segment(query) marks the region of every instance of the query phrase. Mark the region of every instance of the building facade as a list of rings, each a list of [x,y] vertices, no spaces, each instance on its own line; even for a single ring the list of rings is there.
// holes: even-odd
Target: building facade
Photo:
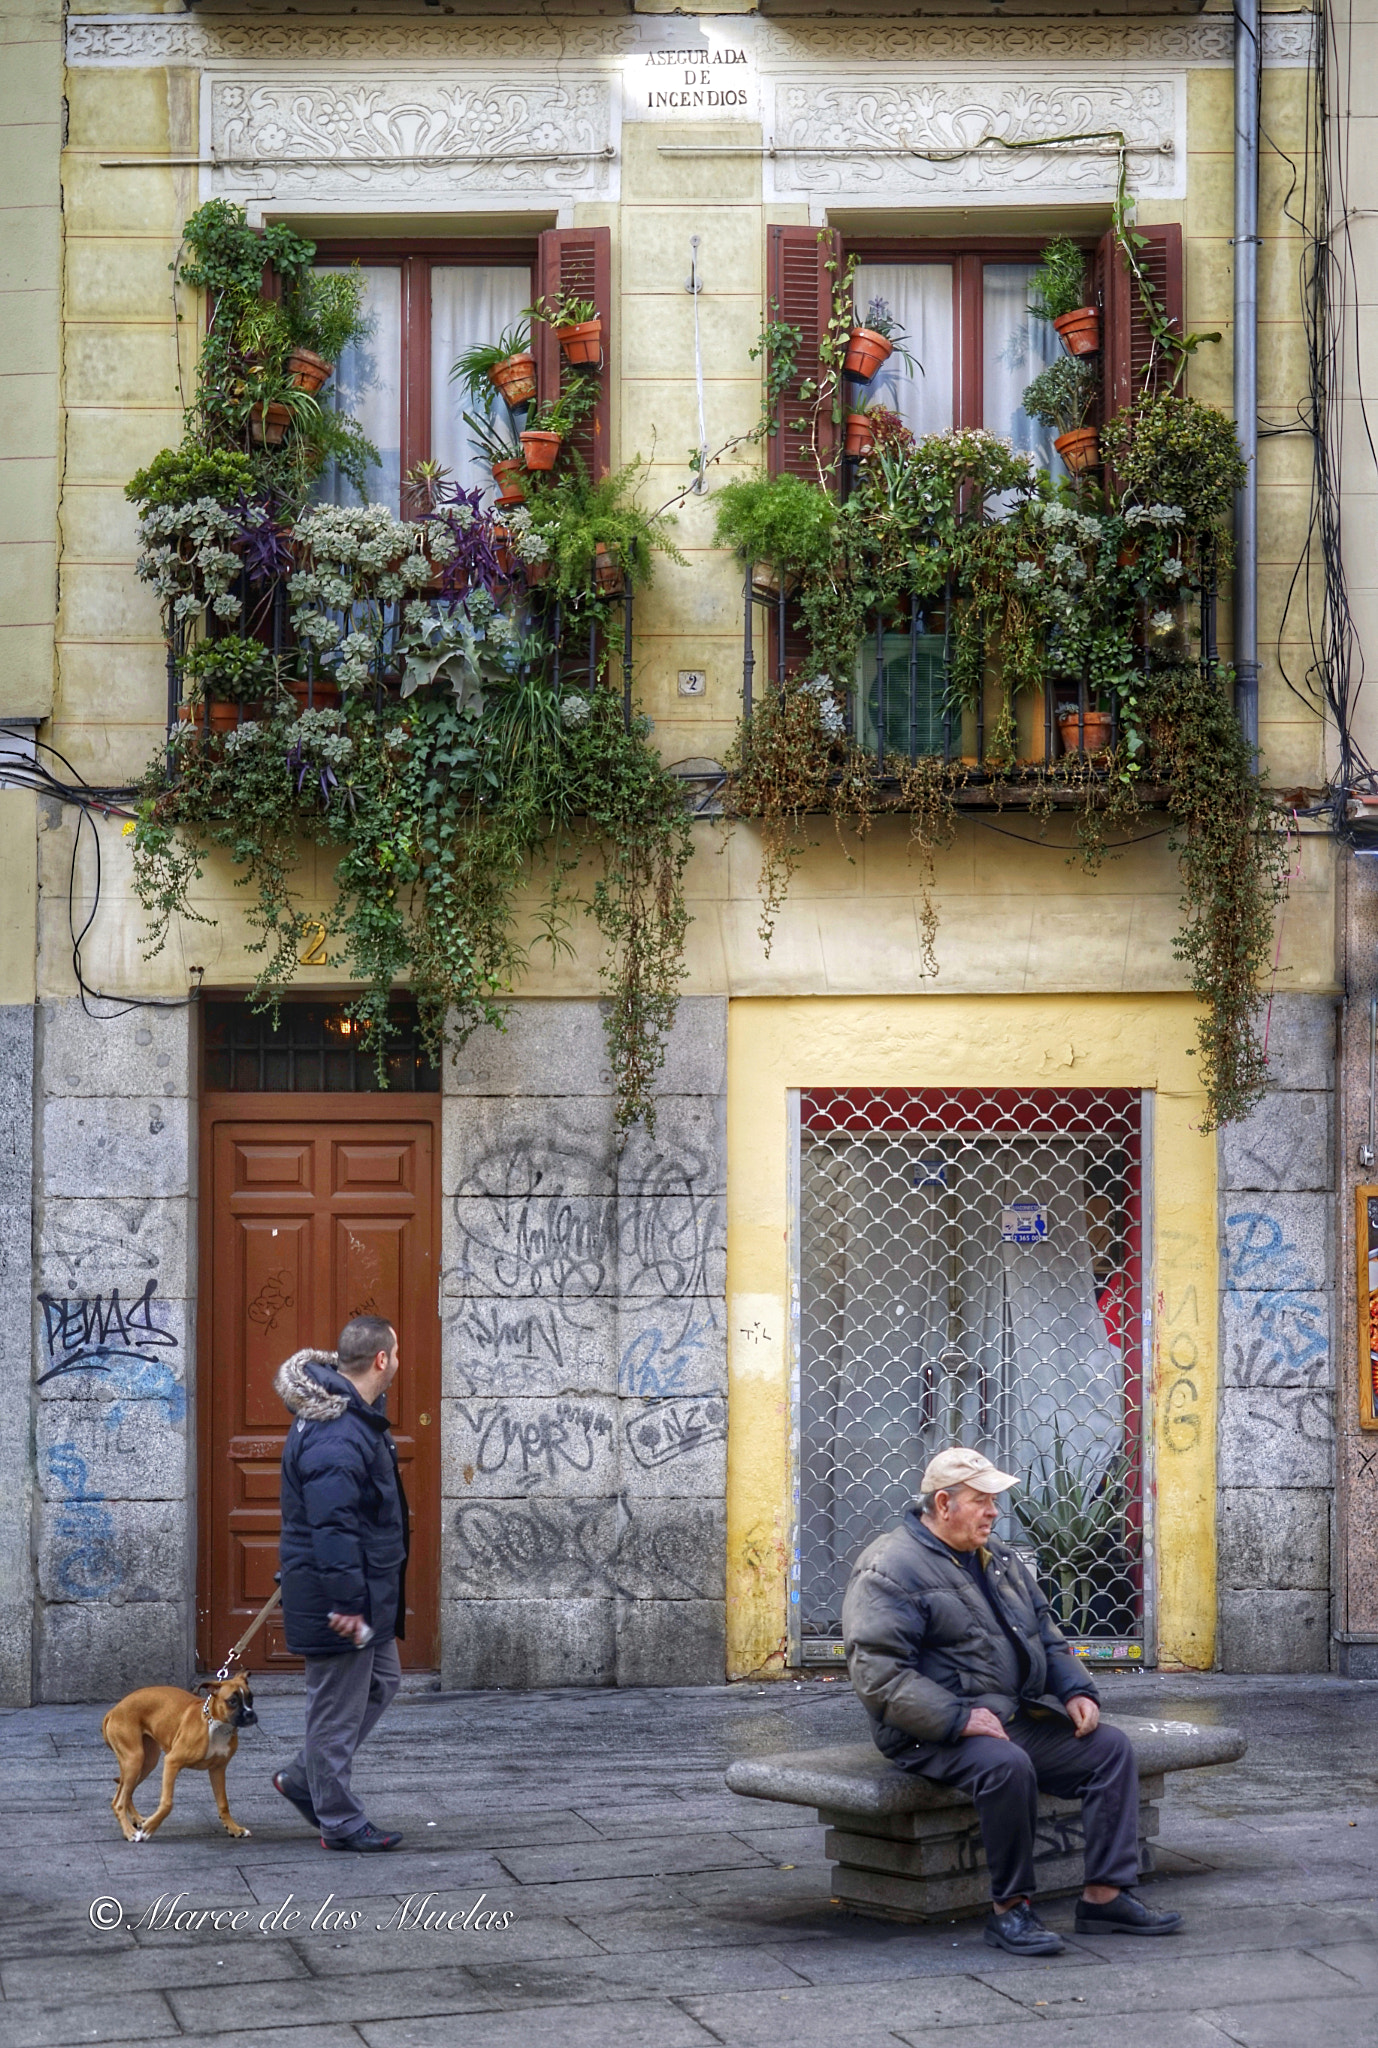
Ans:
[[[1164,817],[1150,805],[1095,874],[1078,864],[1071,820],[969,794],[927,881],[906,818],[808,832],[768,953],[760,940],[762,827],[721,817],[713,795],[742,714],[747,618],[755,617],[756,691],[788,649],[714,534],[716,488],[787,459],[790,428],[760,440],[762,326],[807,323],[834,261],[856,257],[861,290],[900,306],[924,372],[892,401],[921,431],[1008,426],[1030,274],[1051,235],[1102,245],[1121,164],[1182,331],[1221,330],[1189,358],[1187,389],[1231,407],[1235,32],[1231,12],[825,14],[805,6],[679,16],[654,9],[56,10],[36,0],[10,18],[6,93],[4,542],[4,1228],[10,1362],[1,1410],[3,1698],[79,1700],[213,1666],[272,1587],[279,1410],[267,1390],[272,1365],[363,1307],[398,1317],[405,1354],[397,1425],[417,1510],[411,1662],[456,1687],[706,1683],[834,1660],[847,1558],[905,1502],[926,1449],[955,1434],[1017,1459],[1051,1524],[1013,1529],[1059,1576],[1063,1620],[1096,1659],[1191,1668],[1325,1670],[1377,1625],[1353,1575],[1372,1509],[1348,1340],[1354,1187],[1337,1184],[1337,1040],[1362,883],[1315,811],[1334,767],[1333,720],[1290,685],[1314,660],[1294,586],[1307,544],[1313,439],[1299,431],[1315,388],[1305,289],[1321,43],[1310,13],[1265,12],[1260,29],[1259,415],[1259,742],[1268,785],[1296,818],[1265,1006],[1268,1096],[1246,1119],[1209,1132],[1179,930],[1181,882]],[[467,461],[447,371],[456,346],[585,260],[605,324],[600,457],[615,469],[641,456],[647,503],[674,502],[679,551],[635,602],[632,688],[695,807],[683,993],[657,1088],[657,1125],[619,1135],[598,947],[532,956],[501,1033],[484,1027],[435,1072],[414,1045],[380,1093],[349,1045],[348,983],[308,948],[276,1031],[244,1002],[260,965],[233,870],[216,856],[163,949],[147,957],[122,822],[169,713],[160,604],[141,581],[129,476],[180,437],[205,308],[171,280],[184,221],[212,197],[312,238],[324,265],[362,264],[375,317],[370,427],[398,477],[422,457]],[[1021,710],[1020,754],[1052,752],[1052,706]],[[1333,1546],[1337,1357],[1345,1523]],[[1348,1123],[1367,1052],[1346,1023]],[[1067,1534],[1077,1486],[1092,1533]],[[693,456],[726,448],[695,490]],[[930,893],[937,973],[923,971]]]

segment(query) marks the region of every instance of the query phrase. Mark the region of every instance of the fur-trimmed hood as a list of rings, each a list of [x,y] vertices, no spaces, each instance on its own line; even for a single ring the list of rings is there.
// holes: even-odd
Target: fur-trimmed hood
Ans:
[[[307,1420],[334,1421],[351,1405],[348,1393],[332,1391],[311,1368],[320,1367],[332,1374],[338,1373],[336,1353],[304,1348],[292,1355],[279,1368],[273,1381],[275,1390],[289,1411]]]

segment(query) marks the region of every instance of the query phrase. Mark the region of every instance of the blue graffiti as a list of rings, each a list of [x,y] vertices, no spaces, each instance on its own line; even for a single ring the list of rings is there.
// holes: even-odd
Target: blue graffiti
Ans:
[[[697,1360],[704,1347],[704,1336],[709,1326],[706,1321],[688,1321],[678,1339],[667,1342],[663,1329],[653,1326],[642,1330],[623,1351],[619,1365],[618,1385],[621,1396],[650,1397],[680,1394],[690,1391],[703,1376],[697,1369]]]
[[[47,1477],[63,1493],[54,1516],[55,1548],[62,1549],[56,1572],[58,1589],[70,1600],[92,1600],[107,1597],[121,1582],[123,1575],[114,1544],[115,1529],[103,1495],[89,1487],[87,1465],[72,1443],[59,1443],[49,1448],[46,1457]]]
[[[1285,1239],[1282,1227],[1278,1219],[1266,1212],[1236,1212],[1226,1217],[1226,1231],[1240,1235],[1226,1239],[1226,1260],[1231,1285],[1246,1286],[1264,1284],[1270,1291],[1304,1288],[1315,1282],[1298,1247]]]
[[[1324,1378],[1329,1358],[1328,1319],[1324,1305],[1287,1292],[1267,1291],[1253,1297],[1248,1313],[1249,1320],[1259,1333],[1241,1362],[1253,1377],[1245,1383],[1268,1384],[1282,1376],[1288,1381],[1303,1378],[1315,1385]]]

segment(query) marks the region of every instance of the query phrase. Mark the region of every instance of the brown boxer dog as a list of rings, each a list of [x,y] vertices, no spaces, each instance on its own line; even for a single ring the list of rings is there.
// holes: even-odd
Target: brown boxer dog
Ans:
[[[224,1682],[202,1682],[207,1698],[170,1686],[148,1687],[129,1694],[105,1715],[101,1730],[119,1765],[117,1792],[111,1804],[127,1841],[146,1842],[172,1810],[176,1778],[183,1769],[207,1770],[222,1824],[233,1838],[247,1837],[251,1831],[234,1820],[228,1806],[224,1779],[227,1765],[236,1752],[239,1728],[256,1724],[248,1675],[240,1671]],[[160,1755],[164,1756],[161,1796],[157,1810],[145,1821],[131,1803],[134,1791],[154,1771]]]

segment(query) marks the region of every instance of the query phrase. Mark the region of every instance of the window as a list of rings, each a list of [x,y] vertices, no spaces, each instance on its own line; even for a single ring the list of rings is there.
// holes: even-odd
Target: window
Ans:
[[[347,1013],[347,1000],[293,1000],[283,1001],[275,1023],[270,1012],[252,1009],[247,1001],[223,1000],[206,1002],[204,1021],[204,1087],[212,1092],[377,1092],[378,1085],[373,1048],[362,1042],[358,1026]],[[440,1087],[440,1070],[422,1042],[416,1003],[400,996],[391,1005],[392,1036],[387,1043],[386,1066],[389,1087],[406,1092],[437,1092]]]
[[[1030,420],[1021,403],[1024,388],[1062,349],[1052,325],[1028,312],[1029,285],[1037,264],[1037,251],[1017,248],[999,252],[923,250],[922,261],[903,256],[874,261],[864,250],[855,277],[854,300],[862,319],[873,299],[883,300],[908,339],[901,344],[912,364],[897,349],[867,387],[867,400],[890,406],[916,435],[942,432],[954,426],[982,426],[1032,454],[1040,466],[1062,474],[1049,430]]]
[[[465,404],[449,375],[458,355],[475,343],[493,340],[517,321],[536,293],[534,244],[474,243],[386,252],[370,246],[322,245],[320,269],[337,270],[357,259],[366,280],[371,332],[366,340],[347,349],[322,397],[357,418],[382,457],[382,468],[371,477],[369,496],[399,512],[401,480],[420,459],[436,458],[464,488],[491,487],[490,468],[474,454],[462,416]],[[318,496],[332,503],[358,502],[349,482],[333,470],[322,477]]]

